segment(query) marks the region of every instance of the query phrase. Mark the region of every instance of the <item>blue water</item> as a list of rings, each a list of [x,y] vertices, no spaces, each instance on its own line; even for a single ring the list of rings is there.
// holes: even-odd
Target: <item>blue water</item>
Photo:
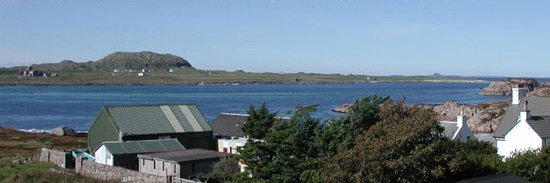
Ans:
[[[370,83],[368,84],[321,84],[299,85],[242,85],[236,86],[228,85],[192,86],[0,86],[0,125],[13,128],[24,129],[50,129],[62,125],[66,125],[79,130],[87,130],[95,118],[101,106],[106,105],[132,104],[171,103],[196,103],[208,120],[213,120],[220,112],[245,113],[249,106],[253,105],[258,106],[265,102],[270,110],[285,115],[298,104],[306,105],[313,104],[320,104],[319,110],[313,114],[316,118],[328,119],[343,116],[329,110],[344,103],[352,103],[358,98],[369,94],[388,95],[395,99],[405,97],[408,104],[417,103],[433,104],[442,103],[449,100],[455,100],[461,103],[474,104],[487,101],[503,99],[507,97],[491,97],[478,95],[479,91],[488,84],[482,83]]]

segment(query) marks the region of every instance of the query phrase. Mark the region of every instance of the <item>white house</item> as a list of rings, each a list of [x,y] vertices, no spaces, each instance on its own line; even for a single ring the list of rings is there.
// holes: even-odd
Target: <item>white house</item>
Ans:
[[[457,116],[457,121],[455,122],[445,121],[441,121],[440,124],[444,129],[443,135],[449,139],[458,141],[465,142],[471,139],[474,139],[475,137],[469,128],[467,124],[467,116],[464,115],[464,111],[462,109],[460,115]]]
[[[512,101],[499,125],[495,131],[493,136],[497,142],[498,154],[506,158],[510,157],[514,152],[519,151],[539,149],[550,144],[550,97],[526,97],[527,90],[523,88],[513,88],[512,95]]]

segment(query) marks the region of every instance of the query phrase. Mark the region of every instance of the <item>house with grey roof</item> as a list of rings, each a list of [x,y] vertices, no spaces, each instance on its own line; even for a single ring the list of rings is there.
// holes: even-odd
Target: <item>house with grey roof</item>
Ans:
[[[464,142],[475,138],[474,134],[472,133],[467,124],[467,116],[464,115],[464,111],[462,109],[461,114],[457,116],[457,121],[440,121],[439,125],[444,128],[443,135],[443,136],[449,138],[447,139],[454,140]]]
[[[512,102],[508,107],[505,114],[501,120],[499,125],[496,129],[493,136],[497,143],[498,154],[506,158],[511,156],[514,152],[519,151],[540,149],[542,147],[550,145],[550,97],[526,97],[527,90],[523,88],[512,88]]]
[[[162,104],[158,105],[139,105],[117,106],[103,106],[88,132],[88,145],[90,152],[95,153],[104,142],[111,141],[136,141],[140,140],[177,139],[185,148],[194,148],[213,149],[212,130],[207,121],[195,104]]]
[[[162,176],[178,177],[190,179],[195,178],[196,175],[200,173],[208,173],[212,171],[213,164],[220,160],[220,158],[231,156],[230,154],[201,149],[189,149],[191,150],[175,151],[154,153],[142,154],[138,155],[139,159],[139,171],[144,173]]]
[[[213,130],[213,135],[219,138],[244,137],[245,136],[242,127],[246,121],[249,115],[247,114],[224,113],[220,113],[210,124]]]
[[[122,167],[133,170],[138,170],[138,160],[137,155],[143,153],[163,152],[170,151],[176,151],[185,150],[184,146],[180,144],[178,140],[174,139],[159,139],[157,140],[151,140],[129,141],[111,141],[103,142],[94,155],[95,159],[94,161],[97,163],[113,166],[117,166]]]

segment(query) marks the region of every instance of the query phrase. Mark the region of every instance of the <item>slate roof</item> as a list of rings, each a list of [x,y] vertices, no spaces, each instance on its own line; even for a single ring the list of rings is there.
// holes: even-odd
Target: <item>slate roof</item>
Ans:
[[[192,149],[188,150],[178,151],[164,152],[144,154],[139,154],[138,156],[139,158],[152,159],[159,159],[177,162],[184,162],[202,160],[212,159],[230,156],[230,154],[215,151],[199,149]]]
[[[157,140],[152,140],[130,141],[123,141],[125,142],[118,141],[114,141],[104,142],[103,145],[108,149],[111,154],[129,154],[148,153],[155,152],[172,151],[185,150],[184,146],[175,139],[161,139]]]
[[[226,136],[233,137],[240,137],[244,136],[244,131],[243,133],[242,128],[243,124],[247,121],[248,115],[244,114],[222,113],[215,118],[210,124],[213,130],[213,134],[216,135]]]
[[[157,134],[168,133],[193,132],[212,131],[206,120],[195,104],[167,104],[165,105],[150,105],[114,106],[105,106],[105,107],[113,121],[120,131],[125,135],[136,135]]]
[[[443,136],[444,136],[450,139],[452,139],[454,135],[458,129],[457,123],[455,122],[445,122],[443,121],[439,123],[444,129],[443,134],[442,132]]]
[[[532,116],[528,123],[539,136],[543,138],[549,138],[550,136],[550,116]]]
[[[494,130],[494,138],[503,138],[506,133],[514,127],[518,120],[518,117],[524,105],[524,101],[528,101],[528,108],[531,112],[531,116],[550,116],[550,97],[524,97],[519,105],[510,104],[504,116],[501,120],[498,127]]]

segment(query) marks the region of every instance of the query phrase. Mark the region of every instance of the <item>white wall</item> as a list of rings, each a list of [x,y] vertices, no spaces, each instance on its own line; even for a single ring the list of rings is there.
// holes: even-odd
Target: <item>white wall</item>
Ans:
[[[542,146],[542,140],[537,134],[527,123],[522,121],[520,122],[505,135],[505,141],[497,141],[498,154],[506,158],[510,157],[514,151],[522,151],[532,149],[540,149]]]
[[[240,147],[244,146],[246,143],[247,139],[243,138],[240,138],[236,139],[218,139],[217,144],[218,142],[218,151],[220,152],[224,152],[224,147],[227,151],[224,153],[237,154],[238,154],[237,149]]]
[[[108,165],[113,166],[113,157],[112,155],[105,146],[102,145],[94,154],[95,160],[96,163]]]
[[[474,135],[468,127],[467,125],[460,127],[459,129],[455,135],[453,140],[457,140],[461,142],[466,142],[466,141],[475,139],[475,137]]]

